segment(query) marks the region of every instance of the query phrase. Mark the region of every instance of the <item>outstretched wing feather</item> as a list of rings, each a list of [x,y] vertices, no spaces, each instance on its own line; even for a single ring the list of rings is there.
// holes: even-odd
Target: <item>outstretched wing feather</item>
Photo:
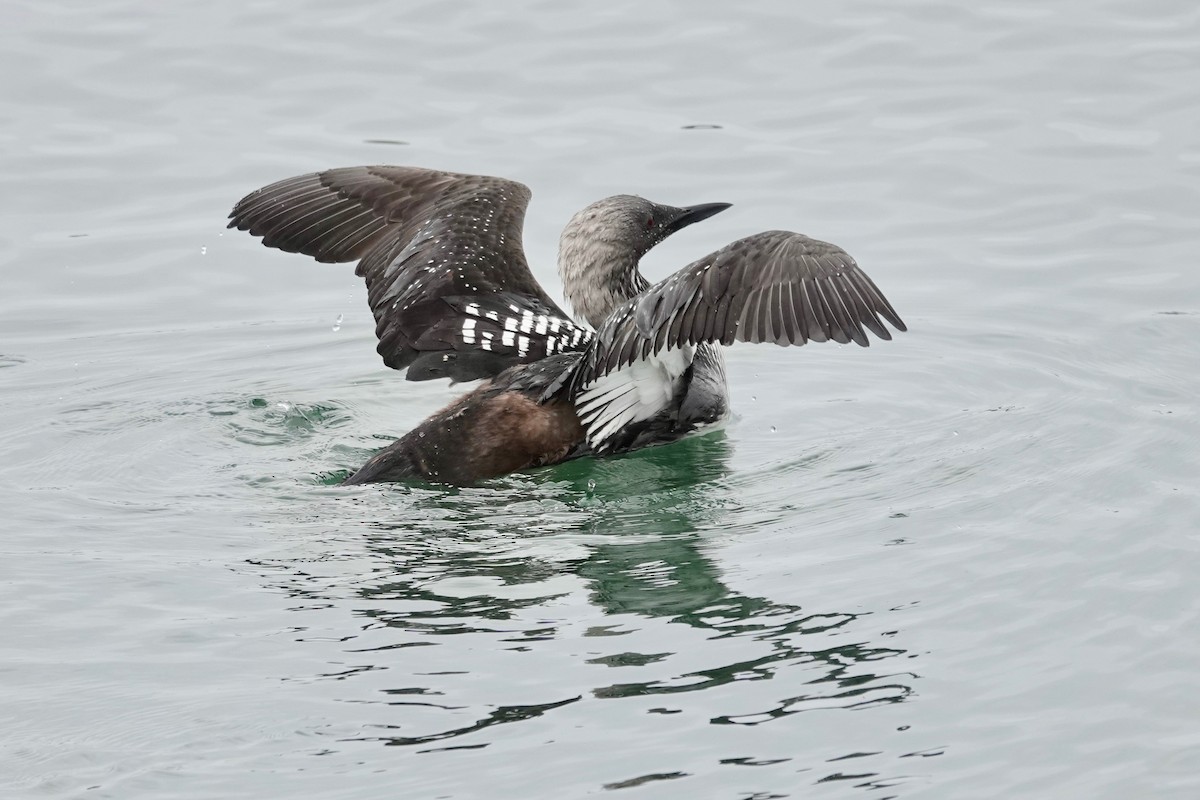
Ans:
[[[492,375],[513,363],[535,361],[550,353],[582,348],[589,337],[549,297],[530,272],[522,247],[522,224],[531,192],[522,184],[504,179],[397,166],[366,166],[334,169],[285,179],[245,196],[232,210],[230,226],[258,235],[266,246],[307,255],[321,262],[359,261],[356,272],[365,279],[379,343],[378,350],[386,365],[402,370],[421,357],[421,364],[446,364],[446,370],[409,369],[409,380],[448,377],[461,381]],[[524,341],[490,329],[491,337],[471,333],[479,322],[469,313],[466,299],[478,300],[479,320],[489,313],[558,322],[525,333]],[[457,359],[456,353],[476,353],[472,358]],[[446,354],[443,360],[421,356]]]
[[[610,388],[618,383],[612,376],[637,367],[639,381],[658,369],[666,381],[678,379],[685,365],[678,356],[667,356],[676,350],[690,359],[693,347],[707,343],[772,342],[783,346],[828,341],[869,346],[868,330],[883,340],[892,338],[883,321],[900,331],[907,328],[879,289],[848,254],[839,247],[792,232],[768,231],[735,242],[670,275],[610,314],[577,363],[543,395],[543,399],[565,392],[573,400],[586,398],[587,412],[584,422],[592,447],[603,449],[606,435],[613,430],[613,421],[635,413],[614,399],[627,396]],[[635,410],[641,420],[661,409],[644,403]],[[603,379],[603,394],[597,383]]]

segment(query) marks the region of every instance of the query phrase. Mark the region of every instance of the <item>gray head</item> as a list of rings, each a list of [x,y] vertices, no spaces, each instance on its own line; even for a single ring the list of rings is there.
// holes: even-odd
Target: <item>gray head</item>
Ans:
[[[574,215],[562,232],[559,250],[559,268],[567,298],[576,313],[597,327],[615,307],[640,293],[648,284],[637,270],[639,259],[653,247],[672,234],[693,223],[707,218],[729,207],[728,203],[712,203],[680,208],[657,204],[638,196],[618,195],[595,202]]]

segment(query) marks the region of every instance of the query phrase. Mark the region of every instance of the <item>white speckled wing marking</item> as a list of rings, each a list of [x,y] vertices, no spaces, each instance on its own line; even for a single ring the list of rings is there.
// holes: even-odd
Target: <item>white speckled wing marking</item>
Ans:
[[[500,344],[483,345],[484,349],[498,351],[515,349],[517,356],[522,359],[532,351],[547,355],[579,347],[590,339],[592,332],[577,325],[569,319],[545,314],[536,315],[531,311],[522,311],[517,307],[502,301],[490,310],[486,305],[492,299],[471,301],[464,305],[460,333],[463,344],[474,344],[482,326],[500,337]]]

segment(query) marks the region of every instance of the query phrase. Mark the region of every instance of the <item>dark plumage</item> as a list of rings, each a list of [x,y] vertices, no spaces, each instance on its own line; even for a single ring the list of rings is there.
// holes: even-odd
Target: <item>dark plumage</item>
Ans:
[[[408,379],[488,380],[377,454],[345,483],[421,478],[458,484],[593,453],[619,452],[673,440],[728,413],[724,367],[718,345],[739,341],[799,345],[809,341],[869,344],[867,331],[890,340],[884,321],[902,332],[906,327],[879,289],[843,249],[794,233],[772,230],[736,241],[651,286],[637,269],[641,256],[672,233],[727,208],[726,203],[674,208],[624,194],[594,203],[573,217],[561,236],[559,267],[568,301],[592,329],[571,319],[534,280],[522,251],[521,230],[530,192],[514,181],[404,167],[379,166],[338,169],[286,179],[248,195],[233,208],[230,225],[262,237],[265,245],[334,262],[358,260],[357,273],[365,278],[379,342],[378,350],[388,367],[407,370]]]
[[[348,484],[416,479],[462,484],[531,467],[557,463],[583,454],[584,429],[570,402],[562,399],[539,402],[539,391],[548,379],[578,360],[578,354],[549,356],[541,361],[507,369],[427,419],[390,446],[379,452],[344,482]]]

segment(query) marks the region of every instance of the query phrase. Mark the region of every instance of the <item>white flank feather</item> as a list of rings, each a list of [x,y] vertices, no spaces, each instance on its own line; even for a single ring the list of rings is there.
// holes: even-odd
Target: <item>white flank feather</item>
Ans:
[[[596,448],[615,433],[629,424],[649,419],[665,409],[675,396],[680,378],[690,365],[694,356],[694,347],[689,346],[679,349],[670,349],[644,359],[637,360],[585,386],[576,399],[576,408],[587,432],[589,446]]]

